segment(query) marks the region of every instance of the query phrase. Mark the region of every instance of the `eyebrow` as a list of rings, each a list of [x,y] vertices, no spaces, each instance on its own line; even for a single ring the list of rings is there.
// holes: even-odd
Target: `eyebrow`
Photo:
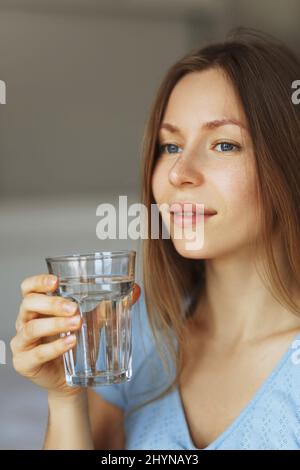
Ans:
[[[222,126],[229,125],[235,125],[242,128],[246,128],[245,127],[242,123],[235,119],[231,118],[223,118],[225,119],[221,119],[209,121],[202,124],[201,128],[207,129],[209,130],[217,128]],[[178,134],[182,134],[182,133],[179,128],[169,123],[165,122],[161,124],[160,130],[165,129],[174,134],[176,133]]]

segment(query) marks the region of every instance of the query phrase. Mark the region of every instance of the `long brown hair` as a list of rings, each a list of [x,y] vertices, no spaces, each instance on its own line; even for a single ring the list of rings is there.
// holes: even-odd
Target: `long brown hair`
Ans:
[[[205,279],[205,260],[183,258],[177,253],[170,238],[151,239],[151,204],[156,204],[152,191],[152,178],[158,155],[158,130],[172,90],[179,80],[188,73],[197,72],[216,67],[222,69],[230,80],[243,107],[252,140],[255,144],[255,158],[257,189],[262,209],[259,215],[262,225],[261,241],[265,257],[263,278],[280,303],[296,314],[300,314],[300,307],[293,300],[289,286],[283,279],[275,257],[271,240],[275,230],[279,233],[287,270],[298,292],[300,283],[300,107],[292,103],[292,82],[300,77],[300,62],[286,46],[276,39],[256,30],[240,27],[231,31],[224,42],[210,44],[198,49],[193,50],[178,61],[168,70],[159,88],[146,125],[142,145],[143,156],[142,165],[142,201],[148,209],[148,238],[143,241],[143,284],[148,318],[155,341],[166,371],[171,372],[165,355],[170,353],[172,361],[176,364],[176,376],[169,386],[154,399],[149,400],[135,409],[165,395],[178,384],[183,365],[182,346],[185,336],[186,318],[192,316],[194,307],[203,290]],[[174,334],[178,341],[178,349],[174,344]]]

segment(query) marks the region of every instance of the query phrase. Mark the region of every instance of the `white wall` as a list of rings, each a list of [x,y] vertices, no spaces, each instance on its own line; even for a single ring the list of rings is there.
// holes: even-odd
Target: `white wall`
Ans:
[[[109,17],[100,13],[83,16],[68,14],[0,10],[0,78],[7,83],[7,104],[0,109],[1,134],[0,145],[1,164],[0,181],[0,193],[3,197],[63,193],[106,191],[134,191],[139,182],[140,148],[143,129],[148,110],[159,82],[169,65],[186,51],[188,43],[188,27],[184,21],[176,21]]]

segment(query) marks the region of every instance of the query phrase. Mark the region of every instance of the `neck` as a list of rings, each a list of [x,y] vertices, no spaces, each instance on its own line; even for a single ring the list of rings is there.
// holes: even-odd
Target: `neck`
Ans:
[[[218,258],[205,260],[205,287],[197,308],[197,318],[207,334],[212,338],[227,342],[241,342],[255,340],[282,331],[300,327],[300,319],[276,300],[268,287],[263,282],[256,269],[262,267],[262,262],[247,250]],[[277,261],[283,271],[284,264],[279,255],[283,251],[277,250]],[[287,283],[287,273],[285,278]]]

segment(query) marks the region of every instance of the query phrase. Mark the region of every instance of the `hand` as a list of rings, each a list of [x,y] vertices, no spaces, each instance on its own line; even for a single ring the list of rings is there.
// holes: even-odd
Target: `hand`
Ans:
[[[76,342],[76,335],[72,334],[64,337],[59,337],[59,333],[75,332],[81,327],[81,320],[77,304],[60,296],[50,295],[57,290],[59,281],[57,277],[53,275],[43,274],[26,278],[21,284],[22,300],[16,322],[16,334],[12,339],[10,344],[13,355],[13,364],[16,371],[36,384],[48,390],[53,395],[62,396],[71,396],[81,393],[83,389],[79,387],[71,387],[66,384],[64,367],[62,358],[63,354],[74,347]],[[140,295],[140,287],[134,283],[133,294],[133,304],[137,301]]]

